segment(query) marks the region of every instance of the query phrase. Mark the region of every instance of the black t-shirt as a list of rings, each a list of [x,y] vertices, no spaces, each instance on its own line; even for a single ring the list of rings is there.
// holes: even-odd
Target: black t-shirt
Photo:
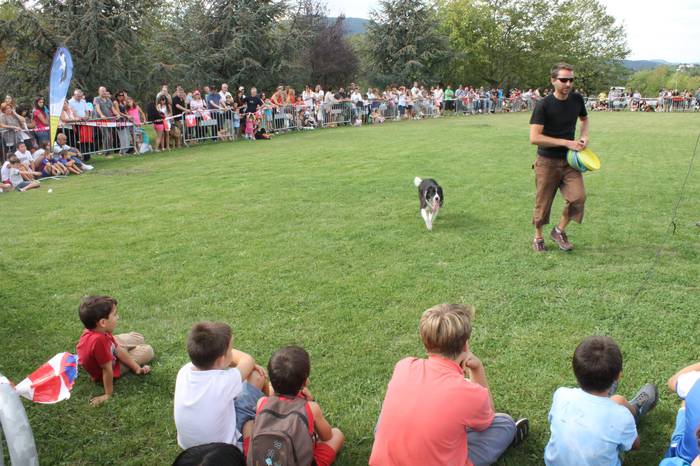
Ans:
[[[146,107],[146,114],[148,121],[153,122],[162,123],[162,115],[157,109],[155,105],[151,102],[149,102]]]
[[[583,98],[579,93],[571,93],[566,100],[559,100],[552,94],[538,101],[530,119],[530,124],[544,125],[543,134],[552,137],[570,140],[574,140],[576,127],[577,118],[587,116],[587,112]],[[542,156],[553,158],[565,158],[568,150],[566,147],[546,147],[538,146],[537,154]]]
[[[174,95],[172,99],[172,112],[174,116],[182,115],[183,111],[179,107],[178,109],[178,105],[184,108],[186,108],[185,102],[178,95]]]
[[[254,96],[248,96],[244,98],[244,100],[246,104],[246,113],[254,113],[257,111],[258,107],[263,105],[263,101],[258,96],[252,97]]]

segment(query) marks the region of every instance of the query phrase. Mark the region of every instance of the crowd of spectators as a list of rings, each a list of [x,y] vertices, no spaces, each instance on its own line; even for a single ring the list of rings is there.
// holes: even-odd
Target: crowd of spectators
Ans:
[[[685,89],[681,91],[661,88],[656,96],[643,96],[639,90],[626,90],[623,88],[612,88],[609,92],[601,92],[596,98],[590,99],[590,105],[591,109],[601,111],[627,110],[634,112],[649,112],[700,111],[700,87],[694,93],[690,90]]]
[[[200,139],[262,139],[272,133],[297,128],[312,128],[342,124],[382,123],[387,119],[417,119],[442,115],[446,110],[472,114],[529,110],[540,96],[537,90],[520,91],[516,88],[505,93],[503,89],[465,86],[427,87],[414,82],[413,86],[389,86],[382,90],[375,88],[362,89],[352,82],[348,87],[307,86],[300,92],[289,86],[278,86],[269,95],[254,88],[238,87],[233,94],[225,82],[220,87],[204,86],[187,92],[179,85],[172,94],[168,85],[163,85],[153,100],[146,102],[143,109],[126,90],[118,90],[114,95],[104,86],[99,88],[92,99],[87,98],[81,89],[75,89],[71,97],[65,101],[59,122],[59,132],[65,134],[68,142],[84,154],[103,152],[121,154],[139,152],[147,139],[143,130],[143,124],[152,124],[156,137],[152,148],[157,151],[177,147],[185,141],[194,142]],[[2,151],[3,158],[17,150],[17,145],[24,141],[29,149],[38,148],[49,139],[49,117],[45,99],[37,96],[31,108],[18,105],[9,94],[3,103],[0,125],[3,140]]]
[[[232,93],[225,82],[218,87],[206,85],[186,92],[182,86],[176,86],[172,93],[167,83],[142,107],[124,90],[117,90],[114,95],[104,86],[98,88],[94,98],[89,99],[81,89],[75,89],[63,106],[57,130],[65,142],[51,145],[47,104],[43,96],[36,97],[31,105],[18,105],[9,94],[0,105],[0,157],[4,162],[3,182],[11,184],[8,163],[10,156],[23,154],[21,176],[23,181],[30,182],[39,177],[78,174],[90,169],[87,163],[91,154],[100,153],[109,157],[152,150],[161,151],[204,140],[267,139],[273,134],[294,129],[310,129],[343,125],[381,124],[388,120],[418,119],[438,117],[446,113],[473,114],[532,111],[537,101],[549,95],[550,89],[505,90],[499,87],[477,87],[465,85],[427,86],[415,82],[409,86],[388,86],[383,89],[369,87],[364,89],[352,82],[348,87],[307,86],[300,92],[289,86],[281,85],[268,94],[252,88],[237,87]],[[695,92],[662,89],[655,97],[643,97],[638,90],[627,92],[624,88],[611,88],[610,92],[588,99],[588,104],[593,110],[678,111],[700,110],[700,88]],[[152,126],[155,139],[152,145],[144,126]]]

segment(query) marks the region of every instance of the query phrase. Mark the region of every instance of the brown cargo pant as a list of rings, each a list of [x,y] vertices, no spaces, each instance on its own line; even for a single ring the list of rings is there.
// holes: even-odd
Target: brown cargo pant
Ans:
[[[535,175],[536,195],[532,224],[537,227],[550,223],[550,212],[557,189],[560,190],[566,202],[562,215],[581,224],[584,213],[584,206],[586,198],[582,173],[569,166],[566,159],[559,159],[549,158],[538,155],[533,166]]]
[[[154,356],[154,352],[151,346],[146,344],[143,336],[136,332],[132,332],[116,335],[114,335],[115,340],[119,346],[126,350],[134,361],[141,366],[151,361]],[[122,375],[127,373],[131,370],[127,366],[120,362],[120,370]]]

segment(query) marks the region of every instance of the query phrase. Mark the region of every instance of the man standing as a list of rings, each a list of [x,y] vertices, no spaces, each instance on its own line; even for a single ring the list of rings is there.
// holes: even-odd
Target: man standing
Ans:
[[[551,237],[558,245],[561,250],[570,251],[573,247],[566,234],[565,229],[571,220],[581,223],[584,211],[585,195],[582,173],[567,165],[567,150],[582,151],[588,144],[589,123],[583,98],[580,94],[572,92],[574,77],[573,66],[565,63],[559,63],[551,69],[551,83],[555,91],[537,102],[530,120],[530,143],[538,146],[536,160],[534,166],[536,186],[536,196],[533,220],[535,235],[532,246],[536,252],[546,251],[541,226],[548,224],[552,205],[557,189],[561,191],[566,203],[559,222],[551,232]],[[580,139],[575,140],[577,118],[581,119]]]
[[[113,109],[113,103],[111,99],[109,91],[103,86],[98,87],[98,94],[93,100],[93,106],[98,118],[105,120],[112,120],[114,116]],[[104,126],[99,129],[98,136],[98,141],[96,149],[98,151],[110,150],[112,148],[114,139],[114,128]],[[108,123],[107,121],[102,123]]]

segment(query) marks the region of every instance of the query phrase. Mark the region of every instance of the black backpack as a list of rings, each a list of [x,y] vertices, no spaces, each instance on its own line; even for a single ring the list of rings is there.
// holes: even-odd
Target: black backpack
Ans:
[[[313,455],[314,439],[313,415],[306,399],[300,397],[292,398],[273,396],[263,399],[257,411],[247,455],[247,466],[315,466]]]

